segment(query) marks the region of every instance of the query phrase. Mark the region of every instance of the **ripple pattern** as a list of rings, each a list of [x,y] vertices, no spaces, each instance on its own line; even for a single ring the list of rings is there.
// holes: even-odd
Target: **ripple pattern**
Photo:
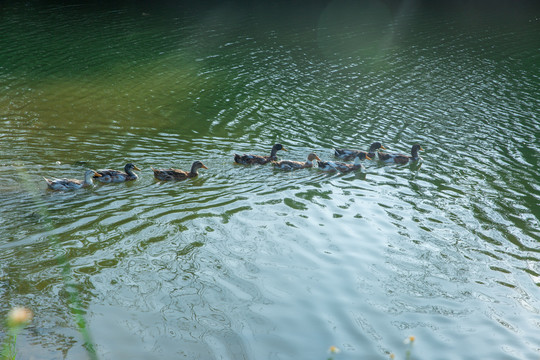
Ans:
[[[540,283],[539,255],[540,227],[539,145],[540,67],[538,20],[524,13],[501,25],[485,21],[472,24],[456,14],[424,13],[422,9],[392,8],[372,0],[369,8],[356,4],[345,10],[336,1],[324,7],[278,9],[264,4],[247,9],[231,5],[83,5],[70,7],[6,4],[0,44],[0,109],[0,294],[4,300],[0,314],[19,304],[28,304],[37,315],[34,329],[24,335],[21,357],[29,358],[45,351],[53,358],[81,358],[85,352],[69,314],[74,310],[84,312],[102,358],[227,358],[295,359],[321,357],[331,344],[343,349],[343,358],[383,357],[400,351],[403,338],[416,334],[415,352],[436,358],[443,350],[460,358],[532,358],[538,355],[534,337],[540,305],[534,295]],[[424,147],[422,163],[394,167],[367,160],[365,173],[327,174],[315,168],[284,173],[269,166],[243,166],[232,163],[234,153],[269,154],[273,143],[282,142],[289,151],[279,153],[280,158],[302,160],[313,150],[323,159],[333,159],[333,148],[364,148],[379,140],[389,151],[407,153],[415,142]],[[119,168],[131,161],[142,169],[139,180],[124,184],[101,184],[74,193],[48,192],[41,176],[80,178],[86,169]],[[150,167],[189,169],[195,159],[209,167],[196,178],[174,183],[156,181]],[[83,309],[70,309],[69,293],[78,291]],[[70,282],[63,274],[68,263]]]

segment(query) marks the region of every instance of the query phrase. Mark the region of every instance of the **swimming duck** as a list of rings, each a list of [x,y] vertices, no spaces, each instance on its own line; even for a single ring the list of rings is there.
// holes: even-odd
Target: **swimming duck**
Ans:
[[[70,179],[50,179],[44,178],[47,183],[48,187],[53,190],[70,190],[79,189],[85,187],[89,187],[93,186],[93,177],[98,177],[102,176],[93,170],[87,170],[85,173],[84,180]]]
[[[378,155],[380,161],[401,164],[405,164],[411,161],[417,161],[422,158],[418,155],[418,150],[423,151],[423,148],[418,144],[414,144],[411,149],[411,156],[402,154],[397,154],[383,153],[379,152]]]
[[[355,160],[353,164],[347,164],[347,163],[328,161],[326,162],[318,161],[319,169],[323,171],[330,172],[339,171],[344,173],[359,170],[365,170],[365,168],[361,162],[361,155],[355,157]]]
[[[273,165],[277,168],[284,170],[289,170],[309,168],[313,167],[313,160],[316,160],[321,161],[321,159],[314,153],[310,153],[307,158],[307,162],[292,161],[288,160],[276,161],[272,161],[272,165]]]
[[[154,175],[156,179],[168,181],[173,180],[184,180],[188,178],[198,177],[198,169],[202,168],[209,169],[200,161],[195,161],[192,165],[191,170],[188,172],[178,169],[156,169],[152,168]]]
[[[370,145],[369,151],[365,151],[349,149],[334,149],[335,156],[344,160],[351,160],[355,158],[355,157],[359,155],[363,156],[362,161],[365,157],[370,160],[376,156],[376,150],[381,149],[386,149],[380,142],[375,142]]]
[[[277,151],[281,150],[288,151],[280,144],[275,144],[272,148],[270,156],[263,156],[248,154],[241,155],[237,154],[234,155],[234,161],[239,164],[249,165],[254,164],[258,164],[263,165],[269,162],[273,161],[277,161],[277,157],[276,155]]]
[[[131,163],[127,163],[124,168],[125,172],[117,170],[108,169],[102,170],[98,170],[97,173],[101,176],[97,177],[96,175],[98,181],[106,183],[110,183],[123,182],[131,180],[135,180],[139,177],[132,171],[135,170],[142,171],[137,166]]]
[[[330,161],[318,161],[318,168],[322,171],[329,172],[333,172],[338,171],[336,162]]]

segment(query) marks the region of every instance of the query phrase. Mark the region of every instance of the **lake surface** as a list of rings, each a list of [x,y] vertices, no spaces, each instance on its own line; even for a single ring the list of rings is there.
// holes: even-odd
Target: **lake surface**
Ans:
[[[217,2],[191,7],[162,2],[158,5],[116,3],[108,4],[54,5],[33,1],[2,4],[0,17],[0,316],[16,305],[31,307],[36,317],[17,339],[19,359],[88,359],[77,318],[82,315],[99,359],[327,359],[330,345],[342,350],[334,359],[403,359],[410,348],[402,340],[415,335],[411,356],[418,359],[538,359],[540,326],[540,10],[533,2],[487,4],[474,7],[390,5],[373,0],[295,3]],[[400,166],[365,161],[366,172],[330,175],[315,169],[285,172],[266,166],[233,165],[233,153],[269,154],[272,144],[281,142],[289,151],[277,153],[283,159],[304,160],[312,150],[323,159],[333,159],[333,148],[365,148],[379,140],[389,151],[407,153],[415,142],[423,146],[422,163]],[[42,177],[82,178],[85,169],[121,168],[129,161],[141,168],[139,181],[62,193],[47,190]],[[150,167],[188,167],[196,159],[207,165],[198,178],[172,183],[155,181]]]

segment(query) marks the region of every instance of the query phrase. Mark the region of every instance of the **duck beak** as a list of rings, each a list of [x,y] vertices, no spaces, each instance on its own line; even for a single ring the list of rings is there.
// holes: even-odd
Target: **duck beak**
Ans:
[[[425,151],[424,150],[421,146],[419,150],[421,151]]]
[[[208,169],[207,166],[206,167],[203,163],[201,167],[205,169]]]
[[[366,156],[365,158],[368,160],[372,160],[372,158],[367,155]]]
[[[282,150],[287,151],[289,151],[287,149],[283,147]]]
[[[134,166],[134,170],[143,171],[141,169],[136,166]]]
[[[381,145],[381,147],[380,148],[384,150],[386,150],[386,148],[385,147]]]
[[[317,156],[315,156],[315,158],[317,161],[321,161],[321,159]]]
[[[93,177],[102,177],[102,175],[96,172],[95,172]]]

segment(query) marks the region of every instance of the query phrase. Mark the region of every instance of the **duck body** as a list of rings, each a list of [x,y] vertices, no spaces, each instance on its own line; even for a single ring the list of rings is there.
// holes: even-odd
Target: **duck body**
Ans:
[[[169,181],[185,180],[185,179],[197,177],[198,175],[198,169],[203,168],[208,169],[203,163],[199,161],[194,161],[191,168],[189,172],[178,169],[172,169],[174,168],[166,169],[156,169],[152,168],[155,178],[160,180]]]
[[[361,156],[356,156],[354,164],[349,164],[341,162],[336,162],[330,161],[324,162],[320,161],[318,162],[319,168],[323,171],[329,172],[333,172],[338,171],[344,173],[360,170],[366,170],[362,163],[361,165],[360,159],[361,161]]]
[[[255,165],[253,164],[263,165],[273,161],[277,161],[278,160],[276,155],[277,151],[281,150],[288,151],[280,144],[275,144],[272,148],[270,156],[265,156],[249,154],[245,154],[241,155],[237,154],[234,155],[234,159],[235,163],[246,165]]]
[[[417,161],[422,159],[418,154],[418,150],[423,151],[423,148],[418,144],[414,144],[411,149],[411,155],[400,154],[384,153],[379,152],[378,155],[379,160],[387,163],[406,164],[410,161]]]
[[[375,142],[370,145],[369,151],[356,150],[352,149],[334,149],[334,155],[339,158],[348,161],[353,159],[359,156],[361,160],[367,159],[372,160],[376,155],[376,151],[379,149],[385,149],[380,142]]]
[[[318,161],[318,168],[322,171],[329,172],[333,172],[338,171],[337,164],[336,162],[330,161]]]
[[[352,160],[356,157],[360,156],[364,159],[368,158],[371,159],[368,155],[367,151],[348,149],[335,149],[334,152],[335,157],[337,157],[346,161]]]
[[[131,163],[127,163],[124,168],[125,172],[117,170],[108,169],[102,170],[98,170],[97,173],[102,176],[96,178],[98,181],[106,183],[115,183],[136,180],[139,176],[132,171],[135,170],[141,171],[138,167]]]
[[[93,170],[86,170],[84,180],[72,179],[50,179],[44,178],[47,183],[49,189],[54,190],[60,191],[73,190],[82,188],[87,187],[93,187],[93,177],[101,177],[98,173]]]
[[[309,168],[313,167],[313,160],[316,160],[321,161],[321,159],[314,153],[310,153],[308,156],[307,161],[305,162],[287,160],[277,161],[272,161],[273,166],[282,170],[291,170]]]

